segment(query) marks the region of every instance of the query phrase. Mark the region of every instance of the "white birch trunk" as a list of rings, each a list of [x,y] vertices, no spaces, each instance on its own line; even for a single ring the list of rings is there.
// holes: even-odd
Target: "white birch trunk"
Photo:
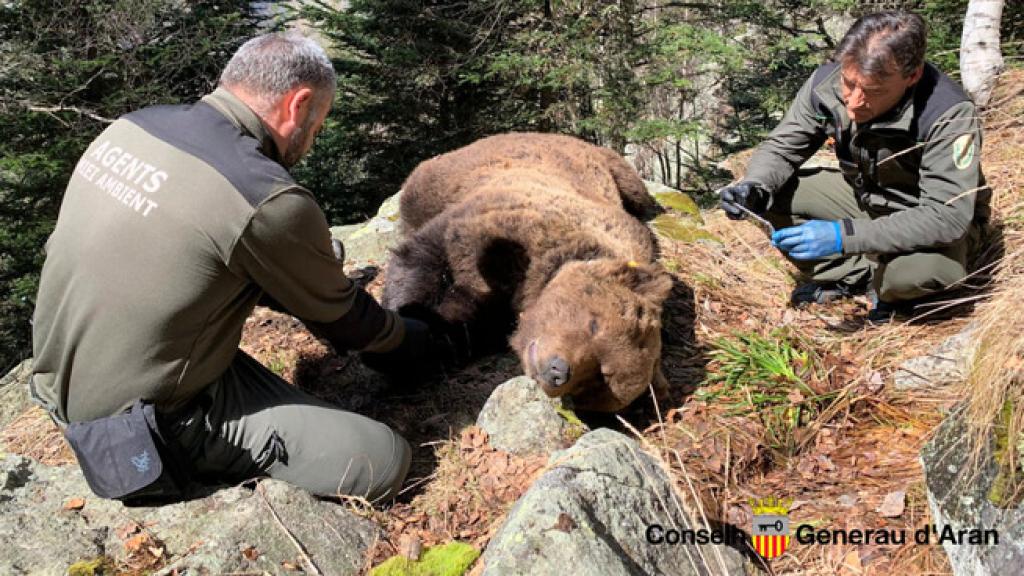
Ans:
[[[1004,0],[970,0],[964,23],[960,55],[960,68],[963,87],[979,107],[987,105],[994,87],[996,76],[1003,70],[1003,61],[1000,44],[1000,23]]]

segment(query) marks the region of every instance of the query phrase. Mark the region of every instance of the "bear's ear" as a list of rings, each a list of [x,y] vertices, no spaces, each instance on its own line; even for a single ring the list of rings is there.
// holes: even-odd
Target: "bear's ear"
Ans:
[[[658,264],[638,264],[631,262],[627,264],[625,271],[627,272],[628,284],[632,290],[658,304],[662,303],[670,294],[673,284],[672,277]]]

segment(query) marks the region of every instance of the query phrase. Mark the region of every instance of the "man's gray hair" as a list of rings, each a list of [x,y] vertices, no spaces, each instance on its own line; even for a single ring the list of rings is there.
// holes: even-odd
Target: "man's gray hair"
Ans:
[[[327,94],[332,95],[335,88],[336,77],[330,60],[323,48],[313,40],[296,32],[263,34],[244,43],[231,58],[221,75],[219,83],[225,87],[240,87],[258,99],[262,106],[269,108],[290,90],[300,86],[307,86],[317,90],[327,90]]]

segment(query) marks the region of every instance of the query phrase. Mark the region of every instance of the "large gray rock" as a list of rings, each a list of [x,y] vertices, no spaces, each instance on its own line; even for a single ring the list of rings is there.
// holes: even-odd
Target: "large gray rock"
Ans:
[[[331,228],[332,237],[344,243],[345,255],[345,269],[357,269],[371,266],[382,267],[386,262],[389,250],[397,246],[401,238],[399,218],[399,204],[401,192],[399,192],[383,202],[376,215],[367,222]]]
[[[977,348],[974,326],[968,326],[959,333],[947,339],[926,355],[909,359],[901,364],[893,376],[896,390],[903,390],[941,386],[963,381],[967,376]]]
[[[569,445],[586,431],[586,427],[567,410],[563,408],[560,400],[547,397],[536,383],[528,377],[520,376],[507,381],[496,388],[486,402],[477,419],[477,424],[488,434],[489,442],[495,448],[517,454],[546,454]],[[560,408],[565,415],[559,413]]]
[[[43,466],[21,456],[5,455],[0,461],[0,550],[4,551],[0,558],[0,574],[62,574],[75,561],[93,558],[104,555],[104,543],[111,528],[103,524],[90,525],[83,514],[62,510],[63,502],[71,496],[84,497],[90,494],[79,470],[71,468],[56,469]],[[110,504],[98,500],[89,503],[91,510],[107,510]]]
[[[609,429],[599,429],[583,436],[572,448],[552,454],[549,461],[551,468],[536,481],[510,512],[508,518],[487,548],[483,557],[485,575],[536,574],[584,574],[596,576],[651,574],[672,574],[682,576],[701,574],[744,574],[744,561],[737,551],[722,546],[650,544],[646,539],[647,527],[656,523],[666,528],[686,529],[691,524],[682,511],[667,475],[652,457],[642,451],[634,440]]]
[[[28,383],[32,368],[32,359],[27,359],[14,368],[0,380],[0,429],[5,427],[22,413],[30,407],[31,403],[28,391]]]
[[[335,504],[320,501],[301,490],[277,481],[263,481],[256,492],[243,488],[223,489],[206,498],[155,508],[127,508],[117,502],[93,497],[78,467],[48,467],[22,457],[9,455],[0,460],[0,570],[0,574],[62,574],[76,561],[107,557],[116,562],[126,559],[127,550],[116,529],[130,523],[147,526],[150,533],[161,542],[170,561],[162,573],[176,569],[190,574],[238,572],[284,573],[283,562],[302,566],[301,555],[282,523],[323,574],[360,574],[368,550],[380,533],[376,524],[356,516]],[[79,511],[62,509],[71,498],[85,498],[86,505]]]
[[[947,525],[955,534],[962,530],[995,530],[998,535],[998,545],[981,545],[966,543],[942,542],[956,575],[977,576],[1018,574],[1024,565],[1024,505],[1003,509],[996,507],[988,498],[999,468],[991,457],[984,459],[985,464],[981,470],[973,470],[968,467],[969,448],[964,440],[967,432],[963,410],[955,410],[940,426],[932,440],[922,450],[921,457],[925,474],[927,495],[935,525],[941,532]],[[933,532],[931,542],[936,543],[936,536]]]

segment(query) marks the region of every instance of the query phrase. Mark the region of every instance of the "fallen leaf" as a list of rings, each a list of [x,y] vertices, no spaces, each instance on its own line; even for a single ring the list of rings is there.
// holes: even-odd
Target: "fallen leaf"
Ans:
[[[816,460],[821,470],[828,472],[832,472],[836,470],[836,466],[831,459],[824,455],[819,455]]]
[[[814,462],[809,459],[801,459],[796,468],[797,472],[805,479],[813,479],[817,478],[816,468]]]
[[[495,475],[501,476],[507,472],[509,464],[508,454],[504,452],[495,452],[493,456],[490,459],[490,472]]]
[[[197,550],[203,545],[203,541],[199,540],[192,543],[182,556],[186,556],[193,553]]]
[[[732,505],[726,510],[726,518],[729,523],[738,526],[744,526],[749,524],[752,519],[752,514],[750,510],[744,506]]]
[[[573,518],[564,512],[560,513],[556,522],[552,529],[558,530],[562,532],[567,533],[571,531],[577,527],[577,524]]]
[[[148,534],[139,534],[129,538],[124,544],[125,549],[130,553],[133,553],[139,551],[143,545],[147,543],[148,539]]]
[[[261,554],[254,546],[250,546],[242,550],[242,554],[247,560],[252,561],[256,561]]]
[[[876,561],[880,559],[884,561],[887,558],[885,549],[880,545],[865,545],[860,548],[860,558],[861,562],[876,574],[878,574]]]
[[[724,469],[724,464],[722,460],[716,455],[708,457],[705,461],[705,466],[711,471],[716,472],[720,472]]]
[[[893,518],[901,516],[905,509],[905,491],[901,490],[888,493],[883,502],[877,511],[881,516],[888,518]]]
[[[398,550],[401,555],[411,560],[415,561],[419,559],[422,552],[422,541],[413,534],[403,534],[399,539],[398,546]]]
[[[486,432],[481,429],[475,427],[471,429],[471,437],[470,435],[471,444],[474,448],[478,448],[483,447],[487,440],[487,436]]]
[[[868,380],[870,392],[876,393],[880,391],[884,386],[885,383],[882,374],[878,371],[873,371],[870,376]]]
[[[140,530],[141,528],[136,522],[130,522],[120,527],[115,531],[115,535],[121,540],[126,540],[130,536]]]
[[[81,510],[85,505],[86,501],[82,498],[72,498],[66,502],[63,506],[63,510]]]
[[[839,505],[845,508],[849,508],[854,506],[858,500],[858,496],[851,494],[845,494],[840,496],[838,500]]]
[[[862,564],[859,553],[855,548],[846,554],[843,560],[843,564],[839,573],[844,576],[857,576],[864,573]]]

